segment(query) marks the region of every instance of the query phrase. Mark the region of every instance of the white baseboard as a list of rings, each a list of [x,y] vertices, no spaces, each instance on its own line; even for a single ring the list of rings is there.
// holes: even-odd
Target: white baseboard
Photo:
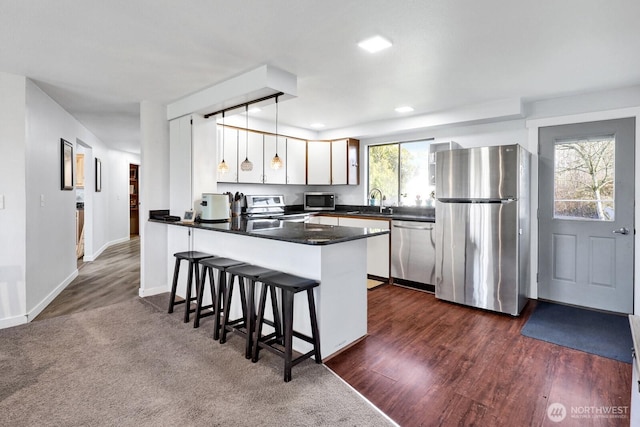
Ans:
[[[66,288],[78,275],[78,270],[76,269],[65,279],[52,291],[37,305],[29,312],[28,312],[26,317],[29,322],[35,318],[39,314]]]
[[[124,238],[117,239],[106,243],[93,254],[89,255],[85,255],[82,260],[86,262],[91,262],[96,260],[105,250],[111,246],[116,244],[125,242],[130,240],[130,237],[122,237]]]
[[[165,287],[155,287],[153,288],[139,288],[139,295],[140,297],[144,297],[154,295],[170,291]]]
[[[3,329],[12,327],[17,326],[22,324],[26,324],[28,320],[26,315],[19,315],[21,316],[17,316],[8,318],[0,319],[0,329]]]

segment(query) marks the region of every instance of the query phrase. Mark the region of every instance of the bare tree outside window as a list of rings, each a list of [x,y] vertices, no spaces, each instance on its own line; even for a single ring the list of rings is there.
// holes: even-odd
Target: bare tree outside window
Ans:
[[[555,148],[555,195],[554,217],[564,219],[587,219],[605,221],[613,221],[615,212],[614,195],[615,163],[615,140],[613,136],[594,139],[563,141],[557,142]]]

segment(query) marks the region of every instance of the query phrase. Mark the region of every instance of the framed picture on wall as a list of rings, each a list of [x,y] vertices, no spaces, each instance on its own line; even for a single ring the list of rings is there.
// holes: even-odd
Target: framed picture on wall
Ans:
[[[95,158],[95,191],[97,192],[101,192],[102,185],[101,180],[101,161],[99,158]]]
[[[61,139],[61,190],[73,190],[74,186],[73,163],[74,165],[73,145],[71,142]]]

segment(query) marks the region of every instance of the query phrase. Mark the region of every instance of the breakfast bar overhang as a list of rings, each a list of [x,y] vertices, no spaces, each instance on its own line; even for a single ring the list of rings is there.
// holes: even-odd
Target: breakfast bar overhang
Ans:
[[[149,221],[168,225],[167,277],[172,277],[174,253],[189,250],[206,252],[212,255],[231,258],[241,261],[320,281],[320,286],[314,289],[320,336],[321,356],[325,359],[366,335],[367,331],[366,238],[387,234],[389,230],[352,227],[345,227],[267,219],[248,220],[242,217],[237,217],[228,222],[210,224],[174,222]],[[295,303],[294,326],[303,333],[310,332],[308,308],[304,303]],[[294,350],[305,352],[310,349],[310,344],[294,338]],[[186,274],[182,274],[178,286],[177,294],[184,298],[186,287]],[[234,306],[230,308],[232,314],[239,313],[241,308]],[[171,289],[168,282],[165,289]],[[303,294],[295,298],[305,298]]]

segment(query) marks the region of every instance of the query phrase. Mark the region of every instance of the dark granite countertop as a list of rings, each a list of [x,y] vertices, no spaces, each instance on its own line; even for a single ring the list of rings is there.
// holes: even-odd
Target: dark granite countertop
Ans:
[[[306,212],[302,210],[302,205],[287,206],[287,213],[291,214],[296,213],[312,213],[330,216],[343,216],[367,219],[400,220],[428,222],[435,222],[435,207],[393,207],[384,209],[384,213],[380,213],[380,208],[376,206],[341,205],[337,205],[335,211],[322,211]]]
[[[214,223],[196,223],[168,222],[149,219],[150,222],[162,223],[213,231],[224,232],[301,244],[316,245],[326,245],[340,243],[389,233],[389,231],[375,228],[362,228],[346,227],[285,221],[277,219],[257,219],[253,220],[242,217],[234,217],[230,222]]]

